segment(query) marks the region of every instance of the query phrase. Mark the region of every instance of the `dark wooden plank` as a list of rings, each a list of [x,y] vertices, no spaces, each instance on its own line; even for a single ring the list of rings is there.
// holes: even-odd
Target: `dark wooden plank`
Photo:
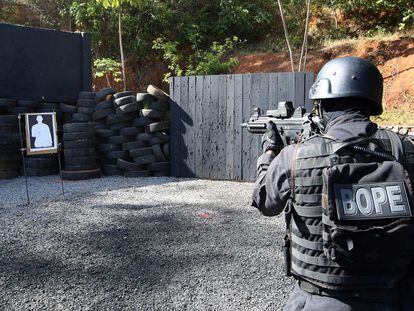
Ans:
[[[287,100],[290,101],[294,102],[295,96],[295,79],[296,73],[293,73],[291,72],[287,74]],[[296,105],[295,106],[296,108]]]
[[[211,88],[210,90],[211,94],[210,103],[211,101],[210,112],[210,150],[209,165],[210,169],[209,176],[210,178],[217,179],[218,171],[218,137],[220,134],[218,130],[218,125],[219,111],[218,113],[219,105],[219,76],[213,75],[211,78]]]
[[[187,129],[188,127],[187,123],[188,103],[188,77],[180,77],[180,102],[179,104],[181,109],[180,112],[180,124],[181,140],[180,144],[181,156],[181,177],[189,177],[190,173],[188,163],[188,143],[189,145],[188,137],[188,133]]]
[[[202,154],[203,124],[203,107],[205,104],[203,94],[204,76],[196,76],[196,86],[195,113],[195,121],[194,125],[195,133],[195,177],[203,177],[202,162]]]
[[[226,121],[227,123],[226,116],[227,111],[226,102],[226,75],[219,75],[219,92],[218,115],[218,140],[217,163],[217,179],[226,179],[226,128],[227,130]]]
[[[269,76],[269,110],[276,109],[277,109],[278,101],[278,74],[276,73],[270,73]]]
[[[186,136],[188,153],[188,157],[187,164],[189,169],[189,173],[188,177],[195,177],[195,142],[196,144],[195,135],[195,129],[196,109],[196,77],[191,75],[188,79],[188,108],[186,117],[184,121],[186,124],[187,135]]]
[[[307,112],[311,112],[313,107],[313,103],[309,98],[309,91],[314,81],[314,73],[310,72],[308,72],[306,73],[305,82],[305,106],[307,110]]]
[[[180,113],[180,109],[181,109],[179,105],[180,101],[180,82],[178,77],[174,77],[172,82],[173,88],[173,102],[171,105],[171,117],[172,123],[170,139],[171,138],[170,148],[171,160],[171,175],[179,177],[181,176],[181,146],[180,144],[182,139],[180,129],[181,118]]]
[[[303,72],[299,72],[295,74],[295,84],[294,101],[295,107],[305,107],[305,73]]]
[[[267,109],[267,101],[265,105],[262,98],[262,87],[261,82],[262,74],[252,74],[251,81],[251,116],[254,112],[254,108],[260,108],[264,114]],[[259,139],[260,141],[260,135],[255,135],[249,134],[250,138],[250,158],[249,162],[250,166],[249,172],[249,176],[247,180],[254,180],[256,176],[256,170],[257,172],[256,165],[258,156],[261,155]],[[266,98],[263,100],[266,100],[268,96],[266,93]],[[268,90],[265,91],[268,92]]]
[[[288,73],[284,72],[280,73],[278,73],[278,102],[286,101],[287,99],[287,77]]]
[[[203,121],[202,125],[203,129],[202,146],[202,177],[207,178],[210,176],[210,127],[211,129],[210,122],[211,118],[210,117],[211,102],[210,95],[211,86],[210,85],[211,80],[211,76],[205,76],[204,80],[203,93],[203,109],[202,107],[203,115]]]
[[[234,179],[238,180],[242,180],[242,164],[243,138],[248,135],[247,130],[241,128],[240,125],[243,121],[243,76],[240,74],[235,74],[234,77],[234,128],[235,132],[234,145],[234,157],[233,159]]]
[[[226,160],[225,178],[230,180],[235,179],[234,170],[235,146],[236,131],[235,126],[241,126],[235,123],[235,75],[227,75],[226,78],[226,136],[226,149],[225,151],[226,155],[225,162]]]
[[[242,180],[250,180],[251,162],[251,149],[253,138],[252,140],[252,135],[244,131],[242,139]],[[243,93],[242,91],[243,97],[242,101],[243,103],[243,122],[247,122],[252,114],[253,110],[251,101],[252,91],[252,74],[244,74],[242,77],[243,89]]]

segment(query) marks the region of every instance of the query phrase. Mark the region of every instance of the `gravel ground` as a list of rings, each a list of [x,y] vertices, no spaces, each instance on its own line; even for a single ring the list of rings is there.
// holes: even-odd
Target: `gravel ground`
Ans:
[[[33,203],[29,206],[25,205],[24,178],[0,182],[0,310],[281,310],[292,288],[293,280],[283,276],[283,261],[280,250],[284,231],[282,218],[266,218],[249,206],[253,185],[246,183],[168,178],[124,179],[119,177],[65,183],[66,197],[60,195],[60,182],[57,176],[28,179]]]

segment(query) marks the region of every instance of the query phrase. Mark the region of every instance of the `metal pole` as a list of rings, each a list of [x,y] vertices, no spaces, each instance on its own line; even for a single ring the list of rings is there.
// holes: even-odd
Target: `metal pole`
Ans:
[[[30,200],[28,186],[28,182],[26,168],[25,157],[24,153],[26,149],[24,148],[23,141],[21,125],[21,114],[18,115],[19,131],[20,135],[21,151],[23,162],[23,168],[25,179],[26,192],[27,200],[27,205],[30,205]]]
[[[60,173],[61,185],[62,195],[65,196],[64,187],[64,185],[62,175],[62,169],[60,153],[61,149],[61,143],[59,143],[58,146],[58,155],[59,169]]]

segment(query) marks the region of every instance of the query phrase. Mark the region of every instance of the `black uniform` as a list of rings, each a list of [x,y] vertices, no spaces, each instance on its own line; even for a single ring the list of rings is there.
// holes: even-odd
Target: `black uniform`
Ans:
[[[286,306],[286,310],[408,310],[413,306],[407,307],[410,303],[411,298],[405,292],[406,308],[402,309],[400,305],[402,291],[411,292],[405,287],[401,289],[402,280],[408,273],[411,252],[404,260],[387,263],[379,267],[372,266],[371,274],[368,267],[363,273],[365,277],[360,276],[358,270],[345,268],[329,259],[329,252],[325,247],[325,235],[329,235],[330,229],[322,223],[322,215],[320,211],[322,188],[322,171],[323,156],[319,150],[324,143],[326,139],[321,137],[316,137],[300,144],[298,148],[293,145],[284,148],[275,159],[268,154],[263,154],[258,160],[258,175],[252,205],[258,208],[264,215],[271,216],[280,214],[293,197],[295,202],[292,206],[291,237],[292,241],[291,254],[291,265],[290,269],[299,281],[300,285],[296,287]],[[383,132],[363,114],[355,111],[338,111],[330,114],[326,128],[326,137],[339,141],[376,136],[387,141],[387,135]],[[414,144],[409,139],[405,138],[402,143],[404,154],[401,160],[409,172],[411,180],[413,182],[414,170],[413,160]],[[295,177],[296,183],[292,183],[292,160],[298,157],[297,152],[307,148],[314,151],[322,160],[318,161],[309,156],[307,159],[294,161],[300,167]],[[292,197],[292,187],[296,189]],[[388,142],[388,150],[392,149]],[[339,252],[336,257],[340,257]]]

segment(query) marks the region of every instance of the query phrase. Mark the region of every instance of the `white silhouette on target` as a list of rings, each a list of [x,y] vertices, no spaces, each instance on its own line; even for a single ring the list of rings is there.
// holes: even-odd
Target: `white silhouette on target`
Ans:
[[[42,116],[38,116],[37,115],[36,120],[38,123],[32,126],[31,133],[35,140],[34,144],[35,148],[39,148],[52,147],[53,144],[50,129],[48,125],[43,123],[43,118]]]

